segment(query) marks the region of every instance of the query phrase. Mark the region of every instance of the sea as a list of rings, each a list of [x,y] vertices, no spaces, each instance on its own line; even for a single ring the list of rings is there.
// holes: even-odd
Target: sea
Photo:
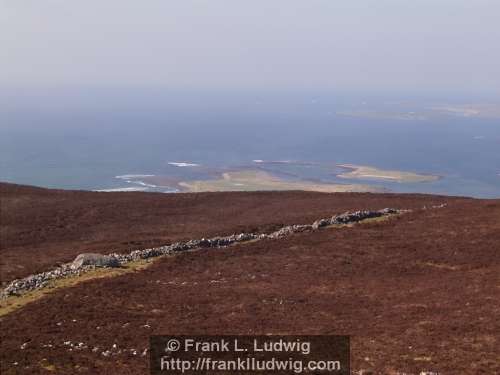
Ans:
[[[127,87],[74,87],[70,88],[2,89],[0,93],[0,181],[54,188],[111,191],[149,191],[171,193],[178,191],[175,186],[150,184],[146,177],[159,176],[180,180],[211,178],[213,171],[244,168],[259,168],[288,179],[322,182],[369,184],[393,192],[415,192],[486,198],[500,198],[500,119],[459,113],[443,113],[432,109],[438,106],[480,102],[487,99],[444,94],[355,92],[346,93],[321,90],[262,90],[242,91],[220,90],[178,90],[162,88]],[[406,183],[378,180],[351,180],[338,178],[339,164],[350,164],[436,175],[441,178],[433,182]]]

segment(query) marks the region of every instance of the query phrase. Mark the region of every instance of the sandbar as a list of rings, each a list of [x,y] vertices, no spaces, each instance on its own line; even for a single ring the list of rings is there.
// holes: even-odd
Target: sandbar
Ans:
[[[402,183],[413,183],[430,182],[438,180],[440,177],[435,175],[414,173],[414,172],[391,170],[387,170],[379,169],[374,167],[349,164],[339,164],[338,166],[347,170],[336,177],[348,179],[367,179],[391,181]]]
[[[332,192],[379,192],[385,190],[376,187],[360,184],[343,184],[321,183],[306,181],[292,181],[284,180],[267,172],[258,170],[246,170],[242,171],[235,171],[223,173],[220,178],[207,180],[184,181],[178,184],[186,190],[192,192],[225,191],[242,191],[297,190],[323,192],[331,193]]]

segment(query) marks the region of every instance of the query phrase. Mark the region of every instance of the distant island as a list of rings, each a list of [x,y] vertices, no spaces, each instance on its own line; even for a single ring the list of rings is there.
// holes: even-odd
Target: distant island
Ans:
[[[491,118],[496,119],[500,118],[500,103],[483,103],[481,104],[475,104],[453,105],[444,105],[431,107],[431,110],[441,114],[459,117]]]
[[[383,108],[358,108],[347,110],[336,111],[336,115],[350,117],[362,118],[376,120],[416,121],[425,121],[439,117],[451,117],[496,119],[500,118],[500,103],[458,104],[422,105],[415,104],[411,105],[398,105],[386,106]]]

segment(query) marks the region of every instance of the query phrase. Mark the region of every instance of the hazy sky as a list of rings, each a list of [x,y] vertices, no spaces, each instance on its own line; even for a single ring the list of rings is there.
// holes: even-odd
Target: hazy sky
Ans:
[[[500,0],[188,0],[0,0],[0,86],[129,85],[159,85],[174,88],[281,89],[296,88],[300,89],[371,90],[421,90],[500,91]]]

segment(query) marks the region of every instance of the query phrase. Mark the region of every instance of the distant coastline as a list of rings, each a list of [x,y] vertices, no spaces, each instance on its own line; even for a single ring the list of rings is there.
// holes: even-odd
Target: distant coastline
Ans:
[[[374,181],[405,184],[432,182],[438,180],[441,176],[405,171],[380,169],[375,167],[351,164],[336,164],[286,160],[274,161],[266,161],[258,159],[252,161],[254,165],[214,168],[204,167],[200,164],[189,162],[168,162],[170,166],[191,170],[187,175],[174,173],[158,174],[124,174],[114,178],[133,186],[124,186],[96,189],[101,192],[112,192],[151,191],[168,193],[183,192],[247,191],[294,190],[325,192],[387,192],[391,190],[386,187],[369,183],[358,183],[310,178],[303,177],[297,170],[287,171],[280,166],[291,168],[310,167],[316,167],[331,171],[337,179]]]

